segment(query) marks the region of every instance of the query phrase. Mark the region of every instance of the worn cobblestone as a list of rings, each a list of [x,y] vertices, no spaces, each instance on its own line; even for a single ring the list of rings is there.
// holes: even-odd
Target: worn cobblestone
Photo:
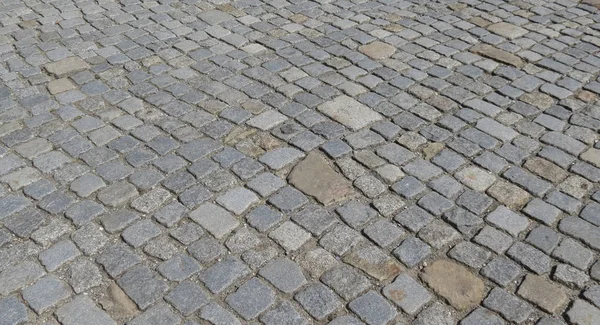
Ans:
[[[7,0],[0,10],[0,324],[263,324],[596,324],[599,316],[600,182],[600,72],[599,5],[597,0],[501,1],[422,1],[236,0],[91,2]]]

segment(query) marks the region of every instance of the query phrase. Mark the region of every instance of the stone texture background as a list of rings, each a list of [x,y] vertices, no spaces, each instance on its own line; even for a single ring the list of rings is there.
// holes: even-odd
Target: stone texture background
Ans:
[[[477,1],[338,0],[142,1],[3,0],[0,8],[0,325],[27,324],[100,325],[253,324],[412,325],[600,324],[600,146],[598,142],[600,126],[600,14],[597,1]]]

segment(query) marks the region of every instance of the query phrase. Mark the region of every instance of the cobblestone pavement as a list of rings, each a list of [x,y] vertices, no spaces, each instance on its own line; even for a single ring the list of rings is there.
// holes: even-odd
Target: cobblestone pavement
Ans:
[[[102,325],[249,324],[416,325],[600,324],[600,105],[600,11],[596,0],[451,1],[359,0],[122,1],[0,0],[0,325],[25,324]]]

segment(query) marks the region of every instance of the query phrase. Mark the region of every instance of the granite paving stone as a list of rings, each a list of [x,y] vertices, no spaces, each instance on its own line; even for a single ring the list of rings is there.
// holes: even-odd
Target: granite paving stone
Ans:
[[[508,320],[517,324],[525,322],[534,310],[531,305],[517,297],[502,289],[498,288],[494,288],[484,300],[484,306],[499,313]]]
[[[96,304],[94,303],[92,299],[86,296],[81,295],[76,297],[70,302],[60,307],[55,313],[60,322],[64,324],[75,325],[75,324],[96,325],[113,325],[117,324],[111,317]]]
[[[8,296],[0,300],[0,315],[2,319],[3,324],[8,324],[6,325],[25,323],[28,319],[28,314],[27,307],[18,299],[14,296]]]
[[[383,292],[384,295],[404,311],[410,315],[413,315],[419,311],[419,309],[429,302],[433,297],[424,287],[415,280],[406,274],[401,274],[390,284],[384,287]]]
[[[501,1],[300,1],[230,0],[105,2],[10,0],[0,6],[0,283],[0,324],[293,324],[546,324],[595,325],[599,310],[596,283],[600,278],[600,143],[600,39],[597,34],[600,6],[597,0]]]
[[[23,297],[32,308],[39,314],[61,301],[71,296],[71,292],[67,284],[54,276],[50,275],[39,280],[29,287],[23,290]]]

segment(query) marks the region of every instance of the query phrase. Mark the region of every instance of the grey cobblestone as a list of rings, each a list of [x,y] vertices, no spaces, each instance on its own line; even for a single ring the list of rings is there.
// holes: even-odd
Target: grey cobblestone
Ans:
[[[600,43],[595,31],[599,11],[593,0],[525,2],[330,1],[241,1],[217,0],[98,4],[12,0],[0,9],[0,204],[0,323],[122,324],[326,324],[560,324],[586,324],[599,315],[593,288],[600,275],[597,257],[600,246],[599,194],[596,184],[600,181],[599,129],[600,60],[596,57]],[[419,284],[425,269],[443,255],[484,277],[488,295],[458,313],[444,304],[453,300]],[[323,152],[324,166],[345,188],[324,182],[319,170],[297,179],[291,172],[304,157]],[[548,304],[541,293],[520,288],[539,273],[551,288],[566,289],[564,304]],[[142,310],[125,318],[104,290],[116,281]]]
[[[39,314],[40,314],[60,301],[70,297],[71,292],[67,284],[53,276],[48,276],[39,280],[23,291],[23,297],[32,308]]]

